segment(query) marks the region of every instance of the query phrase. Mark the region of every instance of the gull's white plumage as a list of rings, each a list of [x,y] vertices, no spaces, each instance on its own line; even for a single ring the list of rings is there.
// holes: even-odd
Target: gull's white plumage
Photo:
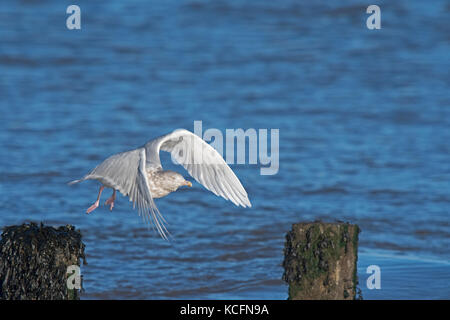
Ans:
[[[199,137],[186,129],[179,129],[150,141],[140,148],[133,150],[112,155],[100,164],[82,179],[73,181],[69,184],[72,184],[91,179],[100,181],[104,186],[117,190],[133,202],[133,207],[137,204],[139,212],[150,223],[150,218],[161,236],[167,239],[167,230],[164,224],[164,219],[157,208],[150,190],[149,174],[154,173],[164,172],[161,163],[159,155],[160,150],[170,152],[173,159],[184,167],[193,178],[207,189],[215,194],[233,202],[236,206],[251,207],[247,193],[237,177],[218,152]]]

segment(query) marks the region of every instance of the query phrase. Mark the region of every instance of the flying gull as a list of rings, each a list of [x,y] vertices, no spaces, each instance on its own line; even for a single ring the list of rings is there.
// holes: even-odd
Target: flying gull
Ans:
[[[133,204],[133,209],[137,204],[139,213],[148,223],[152,222],[161,236],[167,240],[167,230],[165,226],[165,221],[155,204],[154,199],[163,197],[183,186],[192,186],[191,182],[184,179],[182,175],[173,171],[163,170],[159,154],[161,150],[171,153],[172,159],[183,166],[193,178],[207,189],[215,194],[233,202],[236,206],[251,207],[247,193],[237,177],[218,152],[201,138],[186,129],[178,129],[166,135],[153,139],[140,148],[112,155],[96,167],[88,174],[81,179],[68,183],[73,184],[88,180],[98,180],[101,184],[97,199],[94,204],[87,209],[86,213],[90,213],[99,206],[100,197],[104,188],[113,188],[113,195],[105,201],[105,205],[109,205],[111,210],[113,209],[117,191],[128,197]]]

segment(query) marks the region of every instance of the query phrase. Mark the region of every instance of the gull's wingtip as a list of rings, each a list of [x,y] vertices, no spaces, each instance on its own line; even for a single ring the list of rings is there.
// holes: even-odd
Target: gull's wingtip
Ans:
[[[243,207],[244,208],[248,208],[246,207],[251,208],[252,206],[252,205],[249,199],[248,198],[244,198],[246,199],[241,200],[239,205]]]

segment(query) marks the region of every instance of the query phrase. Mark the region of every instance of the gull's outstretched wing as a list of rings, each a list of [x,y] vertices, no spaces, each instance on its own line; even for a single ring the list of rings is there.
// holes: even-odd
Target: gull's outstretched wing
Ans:
[[[97,180],[106,186],[113,188],[129,198],[133,203],[133,208],[137,204],[139,213],[146,222],[150,223],[150,218],[161,236],[167,240],[167,230],[164,224],[164,220],[155,204],[149,189],[148,180],[146,172],[146,153],[144,148],[137,149],[112,155],[96,167],[91,172],[81,179],[70,182],[69,184],[77,183],[86,180]]]
[[[199,137],[188,130],[182,129],[178,129],[171,133],[148,142],[145,146],[147,155],[147,160],[152,167],[161,167],[159,152],[161,150],[171,153],[172,159],[183,166],[196,181],[215,194],[233,202],[236,206],[252,207],[246,191],[237,177],[219,153],[211,146]]]

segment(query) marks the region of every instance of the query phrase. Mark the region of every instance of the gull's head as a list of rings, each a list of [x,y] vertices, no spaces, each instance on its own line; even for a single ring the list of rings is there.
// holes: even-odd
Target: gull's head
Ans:
[[[185,186],[192,187],[192,183],[189,181],[185,180],[184,184]]]
[[[185,186],[192,187],[192,183],[189,181],[185,180],[183,176],[180,174],[176,172],[170,171],[166,171],[165,174],[165,178],[168,183],[170,186],[171,191],[175,191],[180,187]]]

